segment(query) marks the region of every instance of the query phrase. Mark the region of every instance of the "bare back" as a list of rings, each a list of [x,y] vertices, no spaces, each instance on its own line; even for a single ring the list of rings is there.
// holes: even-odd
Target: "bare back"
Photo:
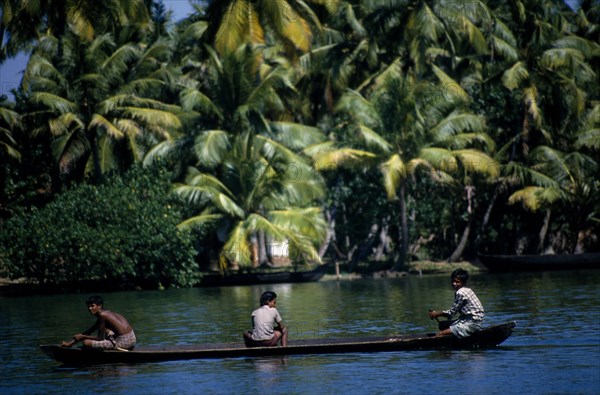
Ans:
[[[98,325],[101,332],[104,332],[104,329],[108,329],[114,332],[118,336],[126,334],[132,331],[133,329],[126,319],[121,315],[117,313],[113,312],[109,310],[102,310],[98,316]]]

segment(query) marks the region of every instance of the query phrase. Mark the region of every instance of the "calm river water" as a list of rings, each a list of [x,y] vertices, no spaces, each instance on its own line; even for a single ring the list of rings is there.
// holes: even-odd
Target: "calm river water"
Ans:
[[[268,358],[238,358],[76,368],[66,368],[42,354],[37,346],[42,343],[56,343],[93,324],[84,302],[88,294],[18,297],[0,297],[1,394],[172,394],[248,394],[252,393],[307,394],[434,394],[447,393],[478,394],[524,393],[529,394],[600,394],[600,271],[511,274],[474,273],[468,284],[479,296],[486,310],[486,324],[517,320],[516,332],[498,349],[474,351],[422,351],[358,354],[309,355]],[[447,274],[382,280],[332,281],[304,284],[282,284],[268,287],[278,293],[278,308],[290,330],[291,338],[332,337],[421,333],[435,330],[435,326],[427,316],[428,308],[445,309],[451,305],[453,294]],[[104,293],[106,307],[124,314],[136,328],[139,344],[180,344],[239,341],[242,330],[249,328],[249,316],[265,286],[234,287],[112,293]]]

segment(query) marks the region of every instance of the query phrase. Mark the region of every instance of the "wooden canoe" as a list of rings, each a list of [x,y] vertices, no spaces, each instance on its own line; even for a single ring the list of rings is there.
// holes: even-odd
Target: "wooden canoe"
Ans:
[[[87,365],[128,363],[140,363],[211,358],[274,356],[302,354],[319,354],[377,352],[412,350],[436,350],[493,348],[500,344],[510,336],[515,326],[515,322],[508,322],[503,324],[487,327],[480,332],[468,338],[458,339],[452,336],[436,337],[431,333],[422,335],[381,337],[348,338],[299,340],[288,342],[288,347],[265,347],[247,348],[241,343],[229,343],[181,346],[137,347],[132,351],[119,351],[113,350],[107,351],[87,350],[79,348],[67,348],[56,345],[40,345],[41,350],[50,357],[66,365]]]
[[[200,287],[231,286],[266,284],[289,283],[293,283],[314,282],[320,280],[325,274],[327,270],[327,264],[323,264],[310,271],[289,271],[275,272],[253,273],[219,274],[209,274],[203,276],[199,284]]]
[[[580,254],[542,255],[478,255],[479,258],[483,265],[487,267],[490,271],[497,272],[532,271],[567,270],[600,269],[600,253],[584,253]]]

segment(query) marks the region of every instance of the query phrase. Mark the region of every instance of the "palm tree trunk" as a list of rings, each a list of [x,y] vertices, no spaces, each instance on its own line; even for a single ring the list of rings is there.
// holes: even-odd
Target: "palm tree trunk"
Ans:
[[[500,192],[500,183],[495,188],[491,199],[489,203],[483,218],[479,233],[476,237],[474,243],[474,250],[476,253],[479,249],[479,245],[480,245],[484,235],[491,216],[491,213],[495,205],[495,202]]]
[[[391,271],[399,271],[404,265],[406,261],[408,250],[408,223],[406,202],[405,191],[406,187],[404,182],[400,185],[399,194],[400,205],[401,219],[401,250]]]
[[[539,236],[538,253],[543,253],[544,251],[544,246],[547,233],[549,226],[551,214],[551,210],[547,209],[543,224],[540,230]]]
[[[469,237],[471,228],[472,226],[473,218],[470,214],[468,222],[464,230],[460,241],[455,250],[447,260],[449,262],[456,262],[461,257],[468,242]]]
[[[332,240],[335,240],[335,235],[336,209],[335,205],[333,208],[325,210],[325,214],[328,224],[326,238],[323,244],[319,250],[319,258],[323,258],[328,249],[330,245]]]
[[[259,245],[258,258],[258,264],[261,265],[267,263],[265,264],[270,264],[269,257],[267,251],[266,244],[266,240],[264,231],[258,231],[258,241]]]
[[[468,217],[467,224],[464,230],[460,241],[455,250],[447,260],[449,262],[455,262],[462,256],[468,242],[469,236],[473,221],[474,215],[474,204],[475,188],[471,185],[466,185],[464,189],[466,194],[467,202],[467,211]]]
[[[102,170],[100,162],[100,156],[97,138],[96,132],[92,130],[93,131],[89,131],[90,137],[90,142],[93,164],[93,169],[94,179],[96,183],[100,183],[102,176]]]
[[[382,260],[386,253],[389,242],[388,232],[390,216],[388,215],[383,219],[380,232],[379,233],[379,243],[376,249],[375,256],[375,260],[378,261]]]

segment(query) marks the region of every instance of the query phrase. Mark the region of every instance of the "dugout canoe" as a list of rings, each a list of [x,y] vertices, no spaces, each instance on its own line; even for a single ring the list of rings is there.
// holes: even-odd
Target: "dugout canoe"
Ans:
[[[487,255],[479,254],[478,256],[482,264],[487,267],[489,271],[496,272],[538,271],[567,270],[600,269],[600,253],[583,253],[581,254],[540,255]]]
[[[482,349],[496,347],[510,336],[515,326],[515,322],[509,322],[498,325],[490,326],[473,336],[463,339],[458,339],[452,336],[436,337],[431,333],[422,335],[354,338],[316,339],[289,341],[287,347],[266,347],[246,348],[243,343],[229,343],[181,346],[137,347],[131,351],[105,351],[87,350],[79,348],[67,348],[56,345],[40,345],[42,352],[51,358],[66,365],[89,365],[125,363],[125,364],[197,359],[273,356],[304,354],[356,353],[414,350]]]
[[[314,269],[309,271],[292,271],[245,273],[225,274],[208,274],[203,276],[198,285],[202,287],[232,286],[266,284],[289,283],[294,283],[315,282],[321,279],[325,274],[328,268],[326,263],[318,266]]]

